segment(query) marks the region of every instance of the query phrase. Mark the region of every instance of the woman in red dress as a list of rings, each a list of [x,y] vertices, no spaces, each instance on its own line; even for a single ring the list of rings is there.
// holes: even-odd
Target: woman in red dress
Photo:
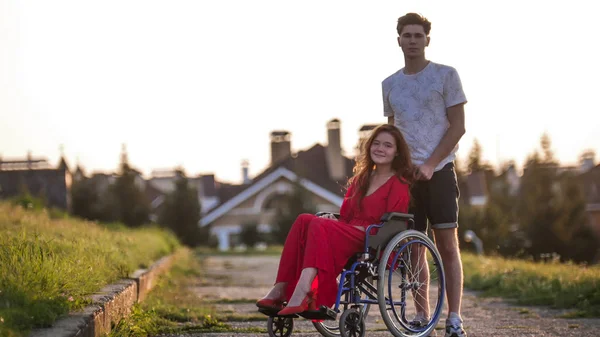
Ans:
[[[323,305],[330,307],[335,303],[337,292],[337,278],[350,257],[364,249],[365,231],[369,225],[379,223],[382,215],[388,212],[407,212],[409,204],[409,183],[412,179],[413,169],[407,144],[398,129],[390,125],[382,125],[373,130],[369,138],[364,142],[353,171],[354,175],[349,179],[347,192],[340,210],[339,220],[329,214],[320,217],[310,214],[300,214],[289,231],[284,245],[274,286],[268,294],[256,303],[257,307],[279,310],[278,315],[289,315],[315,309]],[[283,308],[284,301],[289,303]]]

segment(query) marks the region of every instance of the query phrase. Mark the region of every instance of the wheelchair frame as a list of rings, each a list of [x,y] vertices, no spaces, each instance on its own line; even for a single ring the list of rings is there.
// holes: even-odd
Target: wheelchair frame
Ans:
[[[395,337],[421,337],[428,336],[434,329],[440,317],[444,303],[445,291],[445,277],[441,258],[434,243],[423,233],[410,229],[414,224],[413,215],[401,213],[386,213],[381,218],[379,224],[373,224],[367,227],[365,239],[364,250],[356,253],[355,257],[350,259],[341,274],[335,303],[333,309],[323,306],[316,311],[309,311],[289,316],[277,316],[276,312],[263,309],[258,310],[269,316],[268,325],[269,336],[289,337],[293,329],[293,319],[300,317],[313,320],[314,327],[325,337],[346,337],[350,335],[361,337],[365,335],[365,327],[364,316],[368,312],[370,304],[377,304],[388,329]],[[439,297],[428,324],[425,328],[415,329],[402,322],[407,321],[406,314],[406,291],[410,291],[410,287],[402,287],[402,295],[399,301],[390,300],[392,283],[391,278],[388,279],[388,297],[382,284],[386,270],[387,260],[392,253],[394,247],[409,237],[416,239],[407,241],[395,254],[391,266],[401,263],[393,269],[400,269],[402,279],[406,280],[406,267],[398,260],[403,250],[411,243],[420,243],[429,249],[434,256],[440,278]],[[402,330],[396,326],[386,313],[389,304],[394,315],[398,316],[394,305],[401,305],[401,318],[400,323]],[[340,306],[347,308],[341,314],[338,333],[331,331],[336,329],[325,326],[323,321],[335,321],[340,310]],[[378,281],[377,287],[365,279],[372,277]],[[339,219],[339,213],[320,212],[315,215],[332,214]],[[370,234],[373,229],[377,229],[377,234]],[[392,242],[396,242],[393,246],[387,245]],[[349,326],[354,331],[347,331]]]

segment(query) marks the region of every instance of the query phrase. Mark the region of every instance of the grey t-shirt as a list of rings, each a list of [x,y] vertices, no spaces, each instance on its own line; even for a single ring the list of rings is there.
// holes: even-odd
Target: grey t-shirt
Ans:
[[[423,70],[416,74],[406,75],[403,68],[391,75],[382,82],[383,95],[384,117],[395,116],[395,125],[403,134],[409,146],[414,165],[422,165],[429,158],[445,134],[449,126],[446,110],[448,107],[467,102],[458,73],[453,67],[430,62]],[[436,171],[455,159],[458,144],[447,157],[443,159],[435,169]]]

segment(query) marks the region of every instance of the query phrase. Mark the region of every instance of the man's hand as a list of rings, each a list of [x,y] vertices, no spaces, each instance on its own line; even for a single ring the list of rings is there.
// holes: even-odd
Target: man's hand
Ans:
[[[337,219],[332,213],[326,213],[322,215],[319,216],[322,218],[330,219],[334,220],[338,220]]]
[[[420,166],[417,166],[415,172],[415,178],[419,180],[429,180],[431,179],[434,172],[434,167],[426,163]]]

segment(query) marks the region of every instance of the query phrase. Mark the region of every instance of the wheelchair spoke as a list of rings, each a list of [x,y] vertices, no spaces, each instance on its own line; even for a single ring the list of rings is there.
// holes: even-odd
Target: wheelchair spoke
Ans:
[[[423,336],[434,328],[440,316],[444,299],[444,280],[439,253],[432,241],[422,233],[409,230],[394,237],[386,248],[379,264],[378,293],[380,308],[384,321],[394,336]],[[413,319],[419,315],[426,318],[427,324],[418,325],[412,324]],[[380,300],[385,296],[385,301]]]

